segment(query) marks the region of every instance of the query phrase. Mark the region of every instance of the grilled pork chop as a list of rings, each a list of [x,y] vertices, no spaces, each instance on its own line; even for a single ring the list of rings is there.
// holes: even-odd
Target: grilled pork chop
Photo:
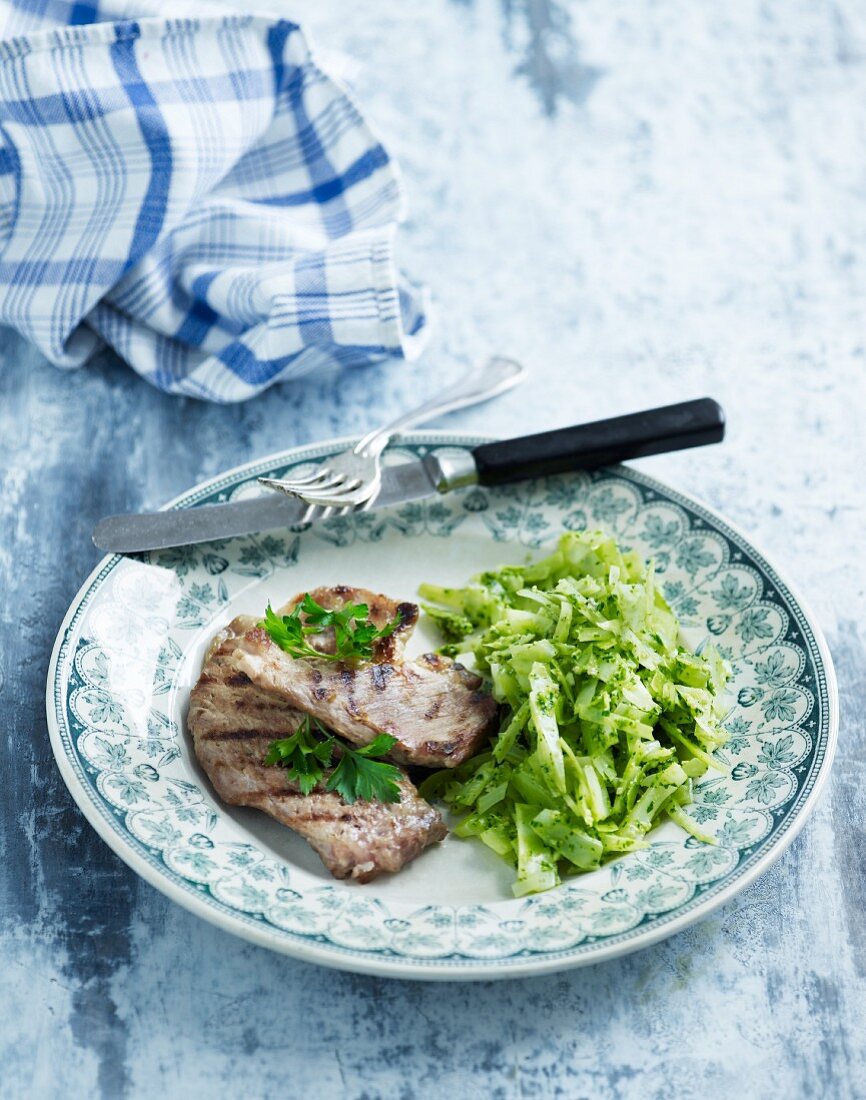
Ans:
[[[447,830],[438,812],[421,798],[406,775],[399,781],[401,800],[395,803],[357,801],[349,806],[338,794],[319,787],[306,796],[288,781],[285,769],[262,763],[271,741],[295,733],[305,716],[274,695],[262,692],[235,666],[231,658],[239,635],[254,627],[255,619],[240,616],[215,638],[208,651],[200,677],[191,694],[188,722],[197,757],[220,797],[229,804],[251,806],[262,810],[306,838],[334,877],[368,882],[383,872],[396,872],[419,855],[427,846],[446,837]]]
[[[294,658],[275,645],[263,628],[253,628],[238,639],[233,656],[235,667],[246,674],[256,686],[312,716],[353,744],[368,744],[379,732],[387,732],[398,740],[389,755],[396,761],[428,767],[454,767],[469,757],[484,743],[496,718],[497,705],[490,695],[481,690],[482,680],[451,660],[427,653],[416,662],[384,661],[354,667],[345,663],[311,658]]]

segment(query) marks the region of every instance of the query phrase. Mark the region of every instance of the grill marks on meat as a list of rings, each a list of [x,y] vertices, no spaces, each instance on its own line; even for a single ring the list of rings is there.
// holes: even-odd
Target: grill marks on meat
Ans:
[[[293,658],[273,643],[264,629],[254,628],[239,638],[233,655],[234,664],[260,689],[309,714],[354,744],[367,744],[380,732],[387,732],[398,740],[390,754],[395,761],[429,767],[454,767],[466,759],[483,745],[496,719],[497,704],[482,688],[481,679],[448,659],[429,653],[415,662],[382,662],[355,667],[325,660]]]
[[[236,665],[231,657],[241,635],[254,627],[255,620],[241,616],[216,636],[207,653],[201,675],[191,694],[188,723],[197,757],[220,797],[229,804],[249,806],[262,810],[306,838],[333,876],[367,882],[383,872],[396,872],[422,852],[425,847],[444,838],[447,830],[438,812],[421,798],[406,775],[400,779],[401,801],[396,803],[366,802],[345,803],[338,794],[318,788],[306,796],[288,782],[285,769],[262,763],[272,740],[293,734],[306,717],[275,694],[261,691]]]
[[[368,619],[380,631],[399,614],[401,620],[400,624],[389,637],[373,642],[373,662],[392,662],[400,658],[407,642],[418,620],[420,610],[416,604],[407,602],[400,603],[384,595],[375,593],[368,589],[342,585],[330,587],[320,587],[309,592],[312,599],[328,610],[340,610],[348,604],[366,604],[368,608]],[[333,654],[335,650],[334,628],[329,628],[321,633],[307,636],[307,641],[320,652]],[[278,615],[289,615],[302,601],[305,593],[300,593],[277,611]],[[307,618],[302,614],[302,621]]]

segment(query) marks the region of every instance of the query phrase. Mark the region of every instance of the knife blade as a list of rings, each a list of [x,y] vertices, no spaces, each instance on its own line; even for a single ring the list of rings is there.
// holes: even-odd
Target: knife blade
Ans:
[[[308,507],[301,501],[282,494],[266,491],[261,496],[253,499],[155,512],[109,516],[95,526],[92,537],[96,548],[109,553],[129,553],[164,549],[250,534],[300,524]],[[437,492],[435,481],[438,472],[433,463],[417,460],[383,468],[381,489],[371,507],[379,508],[420,499]]]
[[[630,459],[721,442],[726,427],[722,407],[709,397],[510,440],[484,443],[468,451],[455,450],[383,467],[381,489],[369,507],[376,509],[416,500],[475,484],[495,486],[533,478],[602,467]],[[165,549],[301,524],[308,507],[301,501],[274,491],[249,500],[148,513],[114,516],[101,520],[92,534],[95,545],[105,552],[128,553]]]

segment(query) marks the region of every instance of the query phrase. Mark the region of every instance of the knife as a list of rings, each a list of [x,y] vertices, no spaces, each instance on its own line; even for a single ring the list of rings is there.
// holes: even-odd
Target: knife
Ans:
[[[539,477],[607,466],[626,460],[722,442],[726,424],[722,407],[709,397],[509,440],[485,443],[453,456],[446,453],[382,467],[382,487],[368,508],[379,509],[475,485],[496,486]],[[107,517],[96,525],[92,538],[97,548],[110,553],[129,553],[164,549],[297,525],[303,520],[308,506],[284,494],[270,493],[259,498],[222,504]]]

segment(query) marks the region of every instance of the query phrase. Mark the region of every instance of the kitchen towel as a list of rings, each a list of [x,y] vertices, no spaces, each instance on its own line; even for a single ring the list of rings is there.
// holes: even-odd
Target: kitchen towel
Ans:
[[[396,167],[346,91],[317,64],[298,25],[273,15],[234,14],[182,0],[147,8],[148,1],[0,0],[0,323],[16,328],[59,367],[78,368],[108,344],[147,381],[168,392],[224,402],[247,399],[268,386],[331,364],[360,365],[389,355],[414,358],[426,337],[426,294],[396,272],[393,234],[404,213],[404,196]]]

